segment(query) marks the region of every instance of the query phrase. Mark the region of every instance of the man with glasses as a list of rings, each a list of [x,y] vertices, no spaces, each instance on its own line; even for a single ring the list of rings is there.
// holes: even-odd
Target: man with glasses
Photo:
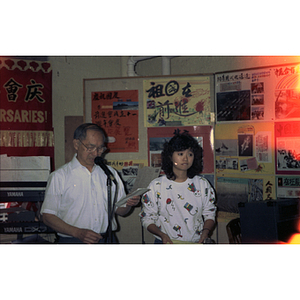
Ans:
[[[73,143],[76,153],[71,161],[50,174],[45,193],[45,198],[41,210],[44,223],[53,229],[58,233],[58,243],[106,243],[108,223],[108,196],[107,177],[104,171],[99,166],[95,165],[95,158],[102,155],[106,150],[106,135],[102,128],[95,124],[91,123],[86,123],[81,125],[75,130],[74,135]],[[115,191],[117,190],[117,201],[125,196],[124,186],[116,171],[111,167],[107,166],[117,181],[117,189],[115,183],[111,187],[111,200],[113,203]],[[114,213],[118,215],[125,216],[131,209],[139,203],[140,197],[136,196],[128,200],[126,204],[115,209]],[[116,230],[117,226],[114,216],[111,223],[112,232]],[[110,242],[117,243],[114,233]]]

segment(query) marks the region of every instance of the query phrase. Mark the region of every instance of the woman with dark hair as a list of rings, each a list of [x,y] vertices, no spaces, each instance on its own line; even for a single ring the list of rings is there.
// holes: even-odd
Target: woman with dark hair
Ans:
[[[143,195],[142,200],[143,208],[140,215],[143,226],[151,233],[155,236],[155,243],[172,243],[176,241],[180,242],[203,243],[205,239],[210,236],[214,228],[216,208],[215,204],[215,194],[214,190],[206,179],[198,174],[202,171],[202,149],[194,138],[186,132],[181,133],[176,132],[173,138],[165,144],[161,155],[162,159],[162,169],[166,174],[154,180],[149,185],[150,191]]]
[[[202,169],[202,148],[194,138],[186,132],[182,134],[176,134],[170,141],[164,144],[164,148],[161,154],[162,160],[162,167],[168,179],[173,180],[177,179],[173,169],[174,165],[172,158],[173,152],[180,152],[184,150],[189,149],[197,159],[194,159],[192,164],[188,170],[187,168],[187,177],[192,178],[197,175],[201,173]]]

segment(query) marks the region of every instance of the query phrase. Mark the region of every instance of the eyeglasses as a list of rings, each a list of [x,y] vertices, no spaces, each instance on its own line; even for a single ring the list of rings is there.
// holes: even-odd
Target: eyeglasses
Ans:
[[[104,152],[108,149],[106,148],[108,147],[102,146],[98,148],[95,146],[93,146],[89,147],[82,143],[83,142],[79,139],[78,139],[83,146],[87,149],[87,152],[93,152],[95,151],[100,152]]]

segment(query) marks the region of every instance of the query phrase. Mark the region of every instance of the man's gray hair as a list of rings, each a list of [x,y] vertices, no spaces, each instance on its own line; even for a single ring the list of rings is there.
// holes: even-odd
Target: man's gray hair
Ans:
[[[93,130],[101,132],[103,136],[104,142],[105,143],[107,143],[107,137],[105,132],[101,127],[94,123],[84,123],[77,127],[74,133],[74,134],[73,138],[75,139],[84,140],[86,137],[87,130]]]

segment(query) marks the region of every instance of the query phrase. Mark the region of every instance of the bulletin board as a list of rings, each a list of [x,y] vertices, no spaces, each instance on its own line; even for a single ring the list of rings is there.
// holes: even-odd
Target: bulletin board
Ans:
[[[300,92],[299,88],[300,82],[299,80],[300,68],[299,62],[294,64],[282,65],[251,69],[220,73],[215,73],[215,88],[216,120],[217,123],[232,122],[246,122],[244,121],[258,122],[287,120],[291,121],[300,120]]]
[[[124,144],[122,150],[116,148],[107,154],[107,161],[144,161],[153,166],[159,165],[159,154],[162,140],[172,137],[174,129],[183,130],[187,128],[203,147],[204,165],[203,174],[213,177],[218,197],[218,207],[220,211],[238,213],[238,203],[274,199],[282,197],[299,197],[300,193],[299,171],[300,167],[299,141],[300,125],[300,94],[297,86],[300,73],[298,64],[283,65],[204,75],[165,76],[147,77],[127,77],[84,80],[84,122],[99,122],[108,133],[111,143],[117,141],[108,127],[115,119],[108,120],[115,112],[117,106],[123,116],[128,110],[123,109],[124,103],[130,102],[137,114],[133,117],[131,108],[126,118],[127,131],[119,135],[130,134],[130,128],[136,130],[127,142],[135,145],[132,149]],[[294,161],[292,165],[283,165],[283,145],[297,150],[293,152]],[[111,110],[105,115],[105,109]]]
[[[216,124],[215,129],[215,143],[216,165],[216,174],[229,174],[237,173],[241,175],[246,174],[275,174],[274,143],[274,122],[265,122],[263,123],[243,123],[221,124]]]
[[[84,99],[83,103],[84,107],[84,122],[96,122],[107,131],[109,141],[108,146],[111,150],[107,155],[107,159],[148,159],[148,151],[147,128],[155,125],[147,123],[149,111],[154,112],[153,107],[157,106],[155,115],[157,116],[157,131],[164,127],[181,126],[185,126],[188,114],[201,116],[198,119],[194,117],[194,122],[188,125],[211,125],[210,117],[214,107],[213,96],[213,74],[207,74],[205,75],[189,75],[179,76],[174,75],[150,77],[131,77],[91,79],[84,79]],[[119,136],[124,138],[127,134],[127,141],[119,142],[111,128],[111,124],[117,125],[115,129],[121,129],[117,124],[116,119],[111,118],[116,112],[117,105],[126,103],[127,97],[119,96],[129,91],[133,91],[134,96],[132,98],[135,103],[135,111],[136,113],[135,120],[132,113],[123,118],[126,120],[127,132],[119,132]],[[181,115],[179,119],[174,118],[169,120],[165,119],[164,124],[159,124],[159,117],[167,113]],[[167,102],[166,109],[159,106],[158,102],[165,103]],[[123,111],[122,106],[118,112],[124,114],[129,110]],[[106,114],[102,113],[106,109],[111,110]],[[123,149],[116,145],[122,144]],[[135,144],[131,149],[128,145],[132,145]],[[108,106],[104,105],[107,100]],[[154,101],[158,103],[153,106]]]
[[[298,62],[297,64],[282,65],[220,73],[215,73],[215,99],[216,115],[215,136],[216,186],[218,197],[218,208],[222,211],[238,213],[238,203],[285,198],[300,198],[300,183],[299,179],[300,167],[300,70]]]
[[[238,202],[248,202],[259,201],[276,198],[275,168],[274,149],[274,122],[254,123],[249,123],[215,124],[215,147],[216,169],[216,183],[218,198],[218,209],[224,211],[238,213]]]

